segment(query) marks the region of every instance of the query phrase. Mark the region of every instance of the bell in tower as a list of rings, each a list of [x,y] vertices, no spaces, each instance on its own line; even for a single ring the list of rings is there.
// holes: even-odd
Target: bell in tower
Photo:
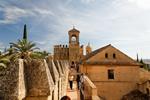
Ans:
[[[69,58],[70,64],[75,64],[79,62],[80,55],[79,51],[80,49],[79,36],[80,31],[76,29],[75,28],[74,26],[73,29],[69,30],[68,34],[69,36]]]
[[[79,44],[79,35],[80,31],[79,31],[73,27],[73,29],[72,29],[68,32],[69,36],[69,44]]]

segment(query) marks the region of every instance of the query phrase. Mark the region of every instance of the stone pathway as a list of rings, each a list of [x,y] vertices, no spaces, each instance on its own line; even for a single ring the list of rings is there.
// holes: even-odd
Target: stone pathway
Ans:
[[[73,90],[70,89],[69,85],[68,83],[67,96],[68,96],[72,99],[70,100],[80,100],[79,97],[79,93],[77,88],[77,84],[75,80],[73,83]]]

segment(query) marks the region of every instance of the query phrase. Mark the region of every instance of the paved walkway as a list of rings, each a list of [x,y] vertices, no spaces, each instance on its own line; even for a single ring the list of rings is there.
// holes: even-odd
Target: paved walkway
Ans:
[[[67,96],[68,96],[72,99],[70,100],[80,100],[79,97],[79,93],[77,88],[77,84],[75,80],[73,83],[73,90],[70,89],[69,85],[68,83]]]

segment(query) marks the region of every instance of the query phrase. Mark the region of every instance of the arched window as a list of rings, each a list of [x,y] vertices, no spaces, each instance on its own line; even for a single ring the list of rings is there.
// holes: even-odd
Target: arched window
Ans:
[[[108,58],[108,53],[105,53],[105,58]]]
[[[116,55],[117,54],[113,53],[113,58],[116,59]]]
[[[71,43],[74,44],[77,42],[76,36],[72,36],[71,39]]]

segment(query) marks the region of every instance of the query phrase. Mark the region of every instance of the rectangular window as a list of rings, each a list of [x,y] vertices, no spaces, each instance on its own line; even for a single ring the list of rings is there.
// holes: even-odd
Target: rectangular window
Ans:
[[[110,69],[109,71],[108,69],[108,79],[114,79],[114,70]]]
[[[115,59],[116,58],[116,54],[114,52],[113,54],[113,58]]]
[[[106,53],[105,56],[105,58],[108,58],[108,53]]]

